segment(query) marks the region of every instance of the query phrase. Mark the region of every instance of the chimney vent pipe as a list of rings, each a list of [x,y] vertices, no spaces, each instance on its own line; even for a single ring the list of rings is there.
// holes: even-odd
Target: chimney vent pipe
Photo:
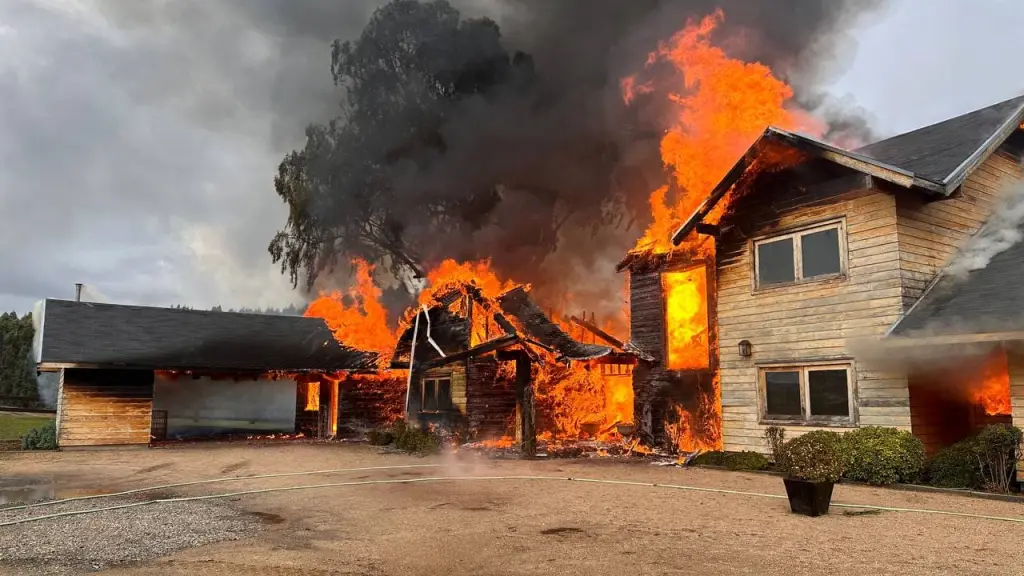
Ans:
[[[82,283],[76,283],[75,286],[76,291],[75,292],[75,301],[77,302],[81,302],[81,293],[83,285]]]

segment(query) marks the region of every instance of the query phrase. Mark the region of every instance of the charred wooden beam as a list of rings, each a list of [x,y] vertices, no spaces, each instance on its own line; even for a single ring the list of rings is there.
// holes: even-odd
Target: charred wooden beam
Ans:
[[[424,370],[441,367],[455,362],[482,355],[502,349],[517,343],[519,340],[518,336],[509,335],[479,345],[461,352],[432,360],[416,366],[417,370]]]
[[[702,235],[711,236],[715,238],[720,238],[721,234],[721,230],[719,226],[710,224],[702,223],[698,223],[695,228],[696,232]]]
[[[574,315],[569,318],[574,323],[589,331],[599,338],[603,340],[607,343],[620,349],[624,349],[625,346],[623,342],[617,339],[588,321],[584,319],[580,319]]]
[[[528,457],[534,457],[536,453],[536,437],[534,399],[534,389],[531,372],[532,364],[528,355],[521,351],[516,358],[516,436],[523,454]]]

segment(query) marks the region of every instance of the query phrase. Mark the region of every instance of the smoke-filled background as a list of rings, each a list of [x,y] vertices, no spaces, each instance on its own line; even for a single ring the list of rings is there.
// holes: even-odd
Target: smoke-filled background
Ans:
[[[0,286],[0,307],[28,311],[31,301],[44,296],[72,297],[74,281],[99,287],[111,300],[169,305],[280,306],[303,299],[267,254],[267,244],[286,223],[287,209],[274,191],[273,178],[287,152],[303,148],[305,126],[336,118],[344,92],[331,79],[331,41],[356,39],[381,1],[255,0],[137,2],[132,0],[15,0],[0,4]],[[794,86],[799,103],[831,120],[834,129],[888,135],[1010,97],[1024,89],[991,55],[1013,52],[1012,37],[1024,24],[1024,8],[1015,3],[907,0],[867,1],[794,0],[790,2],[675,0],[452,0],[465,17],[490,16],[501,28],[501,50],[530,54],[535,81],[525,90],[504,89],[456,107],[441,126],[448,149],[424,169],[392,173],[398,190],[422,190],[424,183],[457,197],[493,184],[505,184],[498,201],[472,206],[466,213],[472,224],[445,238],[428,238],[412,197],[398,214],[415,245],[426,248],[419,258],[492,256],[500,271],[537,286],[552,279],[578,286],[575,305],[593,309],[587,289],[604,299],[617,293],[613,266],[642,230],[648,188],[660,183],[658,109],[629,110],[620,103],[618,81],[641,68],[648,52],[687,21],[720,6],[727,13],[720,40],[733,56],[763,61]],[[551,208],[557,217],[579,211],[551,236],[530,217]],[[615,217],[593,218],[603,203]],[[920,78],[945,78],[939,86]]]

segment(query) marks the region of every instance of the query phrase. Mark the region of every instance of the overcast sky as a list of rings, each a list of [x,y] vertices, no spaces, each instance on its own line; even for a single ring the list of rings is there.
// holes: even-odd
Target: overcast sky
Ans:
[[[287,214],[271,183],[282,154],[301,145],[305,123],[323,119],[331,108],[328,39],[357,33],[369,15],[356,13],[340,22],[323,22],[323,34],[296,39],[283,21],[279,29],[252,27],[238,1],[74,0],[1,0],[0,5],[0,310],[26,311],[41,297],[72,297],[75,282],[86,283],[92,299],[159,305],[281,306],[300,301],[265,249]],[[1024,29],[1024,3],[1017,0],[894,0],[895,7],[857,31],[854,65],[831,86],[835,96],[847,96],[868,111],[876,129],[885,135],[900,132],[1024,93],[1024,82],[1013,63],[1018,32]],[[180,25],[197,18],[208,26]]]

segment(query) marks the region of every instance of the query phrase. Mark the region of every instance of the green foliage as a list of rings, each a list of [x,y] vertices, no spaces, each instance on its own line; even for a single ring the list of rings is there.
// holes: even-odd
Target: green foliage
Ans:
[[[764,436],[769,446],[773,461],[778,462],[779,455],[785,440],[785,429],[779,426],[769,426],[764,431]]]
[[[786,478],[815,482],[835,482],[842,476],[845,462],[842,439],[839,434],[829,431],[812,431],[785,442],[781,447],[776,464]]]
[[[14,312],[0,314],[0,399],[0,404],[21,407],[33,407],[39,405],[38,392],[34,362],[32,358],[32,347],[34,332],[31,313],[20,317]]]
[[[372,430],[368,435],[369,442],[374,445],[392,445],[398,449],[414,453],[427,454],[437,453],[441,446],[441,438],[431,430],[423,430],[410,426],[403,420],[398,420],[390,428]]]
[[[2,413],[0,416],[0,442],[9,441],[17,441],[28,432],[33,429],[54,421],[54,417],[44,416],[30,416],[18,414]]]
[[[991,490],[1005,493],[1009,491],[1014,481],[1016,465],[1021,457],[1021,444],[1024,439],[1024,432],[1019,428],[1005,424],[997,424],[985,427],[976,437],[974,445],[979,462],[982,481],[985,488]]]
[[[893,428],[869,426],[851,431],[843,435],[844,452],[846,459],[844,477],[877,485],[886,485],[898,482],[916,482],[920,477],[924,466],[925,456],[923,443],[910,432]]]
[[[763,455],[759,453],[751,451],[742,451],[744,452],[728,453],[725,457],[725,464],[728,469],[736,471],[758,471],[766,469],[769,465],[768,459]]]
[[[721,451],[707,451],[699,454],[690,461],[690,465],[699,466],[721,466],[725,465],[726,453]]]
[[[388,445],[395,441],[395,437],[392,431],[388,429],[372,429],[367,434],[367,439],[371,445],[382,446]]]
[[[32,429],[21,438],[21,445],[23,450],[57,450],[56,430],[55,421],[51,421],[37,428]]]
[[[977,457],[976,440],[972,438],[957,443],[941,450],[928,459],[926,463],[924,476],[929,484],[937,487],[950,488],[980,488],[982,484],[980,463]]]

